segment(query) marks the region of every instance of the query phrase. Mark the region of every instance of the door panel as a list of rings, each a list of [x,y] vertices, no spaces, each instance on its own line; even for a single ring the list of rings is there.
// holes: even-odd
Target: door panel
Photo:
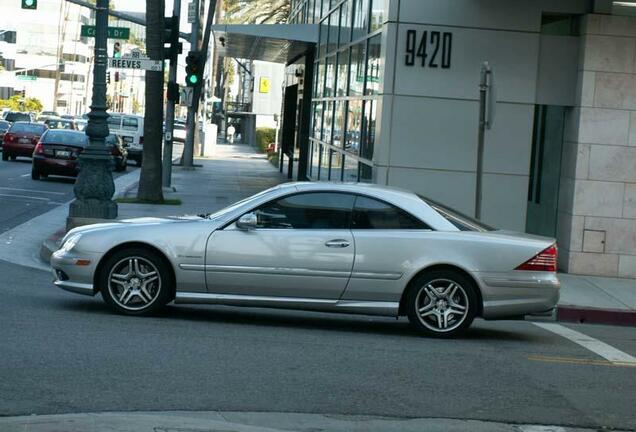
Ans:
[[[247,231],[237,229],[232,225],[226,229],[213,233],[208,242],[206,257],[206,280],[208,292],[220,294],[296,297],[323,299],[338,299],[344,290],[351,274],[355,250],[354,241],[350,231],[345,229],[258,229]]]

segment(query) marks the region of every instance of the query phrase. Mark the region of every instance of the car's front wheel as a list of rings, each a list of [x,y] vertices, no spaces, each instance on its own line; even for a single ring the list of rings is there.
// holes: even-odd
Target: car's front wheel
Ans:
[[[131,248],[116,252],[108,258],[101,267],[99,278],[99,289],[105,302],[119,313],[130,315],[143,315],[155,313],[166,305],[170,300],[170,294],[172,290],[172,280],[168,265],[160,255],[150,250],[139,248]]]
[[[406,296],[406,303],[407,313],[410,323],[419,331],[426,336],[439,337],[455,337],[469,327],[476,315],[478,308],[478,299],[474,285],[470,280],[460,273],[452,270],[434,270],[423,274],[414,279],[410,286]]]

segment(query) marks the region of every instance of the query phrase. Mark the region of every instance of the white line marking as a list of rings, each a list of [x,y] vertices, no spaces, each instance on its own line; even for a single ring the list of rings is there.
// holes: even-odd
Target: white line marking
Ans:
[[[17,198],[24,198],[33,200],[44,201],[48,201],[46,202],[52,201],[48,198],[37,197],[33,197],[24,195],[22,195],[4,194],[0,193],[0,196],[3,196]]]
[[[559,335],[591,351],[600,356],[613,363],[626,363],[636,365],[636,358],[613,347],[601,341],[581,333],[558,324],[548,323],[543,323],[535,322],[534,325]]]
[[[27,177],[31,174],[28,173],[26,174],[20,175],[20,177]]]
[[[36,193],[45,194],[61,195],[65,195],[68,193],[60,192],[47,191],[28,189],[15,188],[7,187],[1,187],[0,185],[0,189],[10,191],[32,192]],[[30,176],[30,174],[26,174],[21,177]]]

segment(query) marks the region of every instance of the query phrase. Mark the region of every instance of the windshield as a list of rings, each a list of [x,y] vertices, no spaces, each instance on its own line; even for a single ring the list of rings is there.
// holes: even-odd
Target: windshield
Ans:
[[[461,231],[475,231],[480,232],[495,231],[496,229],[485,224],[475,219],[428,198],[418,195],[419,197],[448,221]]]

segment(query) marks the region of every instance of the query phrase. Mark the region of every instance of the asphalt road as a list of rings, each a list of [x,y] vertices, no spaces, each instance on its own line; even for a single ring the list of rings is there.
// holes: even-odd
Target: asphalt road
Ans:
[[[31,160],[27,158],[18,158],[17,161],[0,161],[0,234],[16,226],[52,209],[57,206],[74,199],[73,188],[75,179],[62,177],[52,176],[46,179],[35,181],[31,179]],[[129,165],[128,171],[136,169],[133,165]],[[113,173],[115,178],[125,173]]]
[[[605,364],[598,355],[562,337],[527,322],[476,322],[472,330],[460,340],[437,340],[421,338],[412,332],[403,320],[273,310],[220,307],[172,307],[162,316],[146,318],[113,315],[100,299],[79,296],[52,288],[50,274],[0,262],[0,415],[44,414],[107,411],[161,411],[165,410],[294,412],[492,420],[504,422],[635,429],[634,402],[636,398],[636,368]],[[636,356],[636,332],[633,328],[584,325],[567,325],[631,355]]]

